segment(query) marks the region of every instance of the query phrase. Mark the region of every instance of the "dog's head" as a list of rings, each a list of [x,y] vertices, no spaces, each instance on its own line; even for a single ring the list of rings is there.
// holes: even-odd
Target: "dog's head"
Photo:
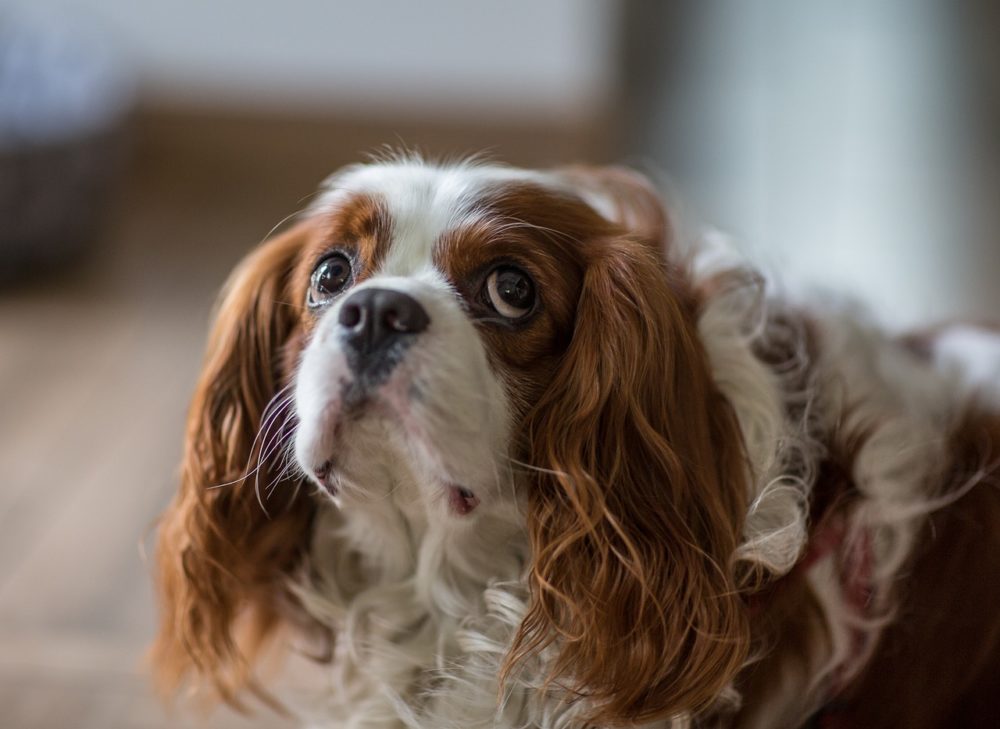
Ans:
[[[182,486],[161,527],[160,578],[165,611],[155,661],[169,684],[195,669],[231,700],[250,679],[254,649],[286,613],[290,578],[307,554],[317,505],[332,500],[345,521],[368,533],[377,570],[412,570],[405,546],[427,534],[450,542],[487,581],[491,555],[502,553],[511,528],[527,534],[531,553],[521,576],[530,586],[531,604],[510,647],[508,669],[544,650],[550,684],[590,701],[595,722],[639,721],[702,706],[719,692],[746,658],[747,629],[731,568],[746,513],[745,462],[736,418],[713,384],[695,325],[698,303],[684,272],[671,262],[668,224],[656,196],[642,177],[618,169],[539,172],[476,164],[444,166],[406,160],[352,167],[332,176],[319,199],[294,227],[253,251],[233,274],[222,298],[188,424]]]

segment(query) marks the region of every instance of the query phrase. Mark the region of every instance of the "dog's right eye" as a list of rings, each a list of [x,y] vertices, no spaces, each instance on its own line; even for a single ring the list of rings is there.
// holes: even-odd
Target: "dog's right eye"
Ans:
[[[327,304],[332,298],[345,289],[350,282],[352,277],[351,260],[342,253],[336,252],[321,260],[315,268],[311,276],[307,305],[314,308]]]

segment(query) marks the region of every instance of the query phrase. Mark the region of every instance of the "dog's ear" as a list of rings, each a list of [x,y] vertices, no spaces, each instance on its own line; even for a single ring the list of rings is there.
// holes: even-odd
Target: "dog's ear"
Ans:
[[[315,506],[307,493],[299,493],[298,484],[282,480],[280,463],[287,402],[280,398],[283,349],[295,329],[298,308],[289,304],[288,280],[296,258],[313,229],[307,220],[262,245],[248,256],[233,273],[224,289],[209,339],[207,352],[188,416],[180,488],[160,522],[158,535],[157,580],[162,613],[159,633],[152,651],[153,668],[165,693],[174,691],[190,673],[207,680],[222,699],[236,704],[239,690],[253,686],[251,663],[276,622],[288,572],[296,566],[306,547]]]
[[[559,169],[558,174],[565,181],[602,217],[628,231],[639,239],[658,244],[664,244],[671,236],[669,221],[664,209],[660,193],[649,179],[631,169],[615,166],[571,166]]]
[[[745,660],[750,632],[731,566],[746,513],[746,465],[735,415],[713,384],[695,325],[695,306],[682,274],[667,263],[663,254],[666,242],[639,235],[667,228],[632,223],[627,230],[582,243],[588,258],[572,339],[557,374],[528,420],[528,445],[533,473],[528,520],[533,556],[530,578],[532,600],[505,666],[505,676],[532,656],[545,655],[549,686],[588,703],[587,720],[598,726],[639,723],[706,706],[730,681]]]

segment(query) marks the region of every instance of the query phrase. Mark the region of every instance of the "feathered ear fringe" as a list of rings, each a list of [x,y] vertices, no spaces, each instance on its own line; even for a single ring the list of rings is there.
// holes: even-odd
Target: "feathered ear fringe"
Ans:
[[[159,527],[156,577],[161,607],[160,629],[151,653],[152,666],[162,692],[171,695],[192,672],[209,681],[219,698],[238,706],[240,692],[247,687],[263,696],[253,683],[252,663],[279,621],[278,609],[287,573],[298,563],[306,547],[315,506],[305,494],[298,495],[295,483],[280,483],[279,450],[269,438],[257,437],[272,423],[276,428],[284,414],[273,411],[272,403],[280,388],[279,356],[296,323],[294,309],[286,305],[289,272],[311,229],[308,220],[262,246],[243,261],[226,286],[213,326],[204,365],[189,412],[179,492],[163,516]],[[266,512],[258,489],[261,485],[273,487]]]
[[[745,660],[749,637],[746,617],[731,570],[747,508],[746,462],[736,418],[711,381],[707,359],[696,334],[694,302],[683,277],[664,263],[657,242],[625,234],[585,243],[589,260],[578,308],[575,331],[560,371],[528,421],[528,443],[538,475],[531,487],[528,523],[534,560],[530,574],[532,602],[508,656],[504,676],[540,650],[550,656],[548,684],[570,700],[585,699],[592,708],[588,719],[598,726],[647,721],[706,706],[721,693]]]
[[[737,553],[748,587],[789,572],[801,556],[807,542],[809,499],[819,460],[824,450],[816,436],[815,373],[809,327],[803,315],[769,300],[764,277],[747,266],[723,235],[714,232],[700,237],[692,261],[693,280],[699,304],[698,332],[709,357],[714,382],[735,410],[750,460],[748,478],[750,498],[742,542]]]

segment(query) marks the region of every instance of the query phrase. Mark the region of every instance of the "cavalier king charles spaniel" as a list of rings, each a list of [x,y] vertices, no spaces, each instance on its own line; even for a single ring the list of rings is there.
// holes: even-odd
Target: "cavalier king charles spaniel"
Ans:
[[[881,331],[850,306],[783,294],[712,235],[685,241],[648,180],[621,168],[532,171],[476,162],[435,165],[416,157],[398,157],[340,170],[290,228],[253,250],[233,273],[221,297],[188,421],[180,489],[161,521],[157,554],[162,620],[153,656],[160,683],[169,690],[193,681],[233,704],[253,694],[292,712],[309,726],[342,729],[581,729],[585,727],[996,727],[1000,718],[1000,333],[961,324],[897,337]]]

